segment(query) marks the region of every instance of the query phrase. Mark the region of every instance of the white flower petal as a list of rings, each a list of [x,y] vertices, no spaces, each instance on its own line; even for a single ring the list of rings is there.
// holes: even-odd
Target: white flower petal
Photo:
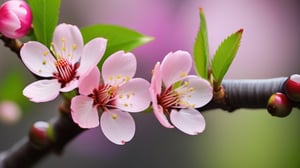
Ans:
[[[51,80],[40,80],[32,83],[26,87],[23,91],[23,95],[27,97],[33,102],[46,102],[50,101],[54,99],[58,96],[60,87],[60,83],[55,79]]]
[[[176,82],[182,79],[188,75],[192,66],[192,60],[191,56],[188,52],[179,50],[174,53],[169,53],[163,60],[161,64],[161,67],[162,79],[164,83],[167,88]]]
[[[181,99],[181,105],[185,107],[196,108],[202,107],[203,106],[207,104],[212,98],[213,94],[213,90],[209,82],[199,77],[195,76],[187,76],[183,81],[183,86],[176,89],[176,93],[177,92],[182,96]]]
[[[97,66],[97,65],[101,59],[104,54],[106,47],[107,40],[102,38],[95,38],[87,43],[84,47],[80,62],[80,65],[77,71],[77,72],[79,75],[80,76],[85,75],[87,72],[88,74],[90,70]]]
[[[129,113],[120,111],[119,109],[113,109],[108,111],[104,111],[100,119],[101,128],[105,136],[111,141],[116,144],[120,145],[124,145],[124,144],[132,139],[134,135],[135,131],[135,125],[134,121],[132,117]]]
[[[170,118],[171,121],[175,126],[177,128],[183,132],[190,135],[196,135],[203,132],[205,128],[205,120],[201,113],[194,109],[181,109],[180,111],[174,110],[171,111]]]
[[[93,106],[93,99],[86,96],[80,96],[82,95],[74,97],[71,101],[71,113],[73,121],[78,124],[81,128],[93,128],[99,126],[99,119],[98,112],[97,108]]]
[[[139,78],[135,78],[120,86],[116,92],[117,92],[116,97],[116,102],[117,108],[121,109],[121,110],[129,112],[140,112],[144,110],[148,107],[149,107],[151,100],[150,95],[148,91],[149,86],[150,86],[149,82],[143,79]]]
[[[42,44],[38,42],[35,42],[31,41],[33,42],[28,42],[23,45],[20,52],[21,58],[24,63],[29,70],[35,74],[42,77],[52,77],[54,72],[57,72],[55,65],[56,60],[54,58],[51,54],[47,47],[46,47]]]
[[[83,41],[81,33],[78,27],[73,25],[63,23],[63,24],[58,25],[55,29],[53,37],[53,44],[52,42],[56,55],[56,56],[65,58],[65,59],[69,60],[69,62],[73,64],[79,61],[80,58],[82,54],[84,44]]]
[[[68,82],[65,86],[60,89],[61,92],[68,92],[73,90],[78,87],[78,80],[76,79],[71,80],[73,81]]]
[[[104,63],[102,68],[102,72],[103,78],[105,83],[110,85],[117,86],[122,84],[126,82],[134,76],[136,71],[137,64],[135,56],[131,53],[125,53],[122,51],[118,51],[106,59]]]

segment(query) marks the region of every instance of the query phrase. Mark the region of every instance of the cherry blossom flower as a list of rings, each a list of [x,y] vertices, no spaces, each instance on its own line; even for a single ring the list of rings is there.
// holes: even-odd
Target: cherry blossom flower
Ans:
[[[45,78],[32,83],[23,90],[24,95],[34,102],[46,102],[54,99],[58,96],[59,92],[68,92],[78,87],[78,80],[83,76],[89,73],[99,62],[105,52],[107,40],[102,38],[96,38],[84,45],[83,42],[82,36],[78,27],[67,24],[59,24],[54,31],[53,41],[51,44],[50,50],[41,43],[32,41],[25,43],[20,52],[21,58],[24,63],[31,72],[42,78]]]
[[[114,143],[121,145],[129,141],[133,138],[135,131],[135,124],[133,118],[128,112],[139,112],[144,110],[150,105],[151,99],[148,90],[150,86],[149,82],[140,78],[133,78],[136,71],[136,57],[131,53],[124,53],[123,51],[119,51],[110,56],[104,63],[102,69],[102,76],[100,76],[99,68],[94,68],[90,73],[90,74],[79,80],[79,91],[80,95],[74,97],[71,101],[71,112],[74,122],[83,128],[94,128],[100,125],[105,136]],[[102,113],[99,121],[98,110]]]
[[[174,128],[174,126],[183,132],[190,135],[195,135],[202,132],[205,128],[205,122],[204,118],[199,111],[195,110],[195,109],[203,106],[211,100],[212,96],[212,88],[209,83],[209,82],[197,76],[188,74],[192,66],[192,60],[191,55],[187,52],[179,50],[173,53],[169,53],[164,59],[160,65],[160,61],[155,65],[151,82],[150,93],[152,100],[153,111],[156,117],[163,126],[167,128]]]
[[[26,35],[30,29],[31,28],[32,20],[32,14],[31,10],[29,6],[25,1],[19,0],[9,0],[2,4],[0,8],[0,32],[5,36],[11,38],[20,38]]]

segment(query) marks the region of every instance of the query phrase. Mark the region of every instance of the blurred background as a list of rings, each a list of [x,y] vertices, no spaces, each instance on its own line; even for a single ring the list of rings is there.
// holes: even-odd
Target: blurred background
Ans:
[[[75,24],[80,27],[100,23],[121,25],[138,31],[144,34],[155,37],[154,41],[133,51],[138,59],[138,68],[136,76],[145,78],[149,80],[152,68],[157,61],[161,61],[169,51],[186,50],[192,53],[193,44],[199,25],[198,7],[202,7],[206,15],[211,56],[213,55],[220,42],[228,35],[242,28],[244,32],[238,53],[225,79],[257,79],[285,76],[295,73],[299,73],[300,54],[300,24],[299,20],[300,12],[300,3],[295,0],[108,0],[62,0],[60,15],[60,22]],[[106,139],[99,128],[92,129],[83,133],[68,145],[61,156],[51,155],[40,162],[34,167],[41,168],[60,168],[69,167],[80,168],[84,167],[93,168],[135,167],[151,168],[156,167],[185,168],[215,168],[250,167],[263,168],[267,167],[278,168],[286,167],[293,168],[300,168],[300,114],[298,109],[294,109],[292,113],[286,118],[279,118],[271,117],[265,109],[257,110],[243,109],[230,113],[219,110],[208,111],[203,113],[207,124],[205,132],[197,136],[188,136],[175,129],[166,129],[162,127],[151,113],[134,114],[137,128],[135,138],[124,146],[117,146]],[[21,106],[22,114],[16,123],[1,119],[0,124],[0,151],[5,150],[26,135],[30,126],[37,120],[47,120],[57,114],[57,108],[60,102],[59,97],[55,102],[37,104],[27,103]],[[21,94],[22,89],[34,79],[14,54],[0,42],[0,81],[0,102],[9,100],[9,94]],[[7,80],[14,84],[16,89],[7,89]],[[1,4],[5,0],[0,0]]]

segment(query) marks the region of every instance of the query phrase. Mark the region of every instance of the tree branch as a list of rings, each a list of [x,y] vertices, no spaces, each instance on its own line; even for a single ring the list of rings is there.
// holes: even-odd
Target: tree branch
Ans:
[[[69,103],[65,103],[60,109],[61,112],[60,115],[49,121],[53,126],[56,137],[54,142],[41,148],[36,146],[26,137],[19,142],[10,149],[0,154],[0,167],[5,168],[11,168],[28,167],[32,165],[46,156],[51,153],[61,153],[62,149],[73,139],[78,135],[85,130],[81,128],[76,124],[72,121],[70,114]],[[287,78],[285,76],[280,78],[267,79],[255,80],[224,80],[223,85],[225,96],[223,101],[217,101],[214,99],[204,107],[197,109],[200,111],[205,111],[215,109],[222,109],[226,111],[233,111],[240,108],[251,108],[249,109],[265,108],[269,97],[276,92],[284,92],[283,87]],[[297,107],[299,107],[299,103],[297,104],[293,104]]]
[[[266,108],[269,97],[274,93],[278,92],[285,93],[284,87],[285,83],[288,78],[286,77],[278,77],[280,78],[262,79],[253,79],[231,80],[223,80],[222,84],[224,91],[224,98],[220,101],[213,100],[210,103],[203,107],[198,109],[200,111],[205,111],[218,108],[227,111],[231,112],[238,109],[243,108],[257,109],[258,108]],[[300,103],[292,102],[294,107],[300,108]]]
[[[44,146],[38,146],[28,138],[28,136],[25,137],[13,146],[8,150],[0,154],[0,168],[25,168],[30,167],[36,163],[40,160],[46,157],[48,154],[53,153],[60,154],[65,146],[78,135],[85,130],[81,128],[71,120],[70,114],[69,103],[62,105],[59,115],[50,120],[49,122],[53,127],[54,132],[55,136],[55,141]]]

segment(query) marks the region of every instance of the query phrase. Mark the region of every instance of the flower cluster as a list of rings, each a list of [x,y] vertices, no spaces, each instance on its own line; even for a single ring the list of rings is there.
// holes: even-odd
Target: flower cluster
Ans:
[[[192,66],[192,59],[190,53],[183,51],[178,51],[168,54],[161,63],[157,63],[154,68],[151,84],[146,80],[141,78],[134,78],[137,66],[137,62],[133,53],[126,53],[123,51],[116,52],[106,59],[100,71],[97,66],[105,51],[106,47],[106,40],[102,38],[96,38],[84,45],[80,31],[76,26],[65,24],[59,24],[54,31],[53,41],[49,48],[38,42],[29,42],[25,43],[20,52],[23,62],[31,72],[40,77],[40,80],[29,84],[23,91],[24,95],[34,102],[46,102],[54,99],[58,96],[60,92],[68,92],[76,89],[77,95],[71,99],[71,114],[73,121],[83,128],[92,128],[100,126],[105,136],[114,143],[122,145],[129,141],[133,138],[135,131],[135,124],[133,118],[129,113],[134,113],[144,111],[152,104],[153,111],[158,120],[164,127],[171,128],[175,127],[187,134],[194,135],[202,132],[205,127],[205,121],[202,115],[196,109],[206,104],[212,99],[212,88],[209,82],[197,76],[188,74]]]
[[[11,38],[20,38],[26,35],[30,29],[31,28],[32,20],[32,15],[31,10],[29,6],[25,1],[21,0],[9,0],[11,1],[7,1],[0,6],[0,32],[5,36]]]

